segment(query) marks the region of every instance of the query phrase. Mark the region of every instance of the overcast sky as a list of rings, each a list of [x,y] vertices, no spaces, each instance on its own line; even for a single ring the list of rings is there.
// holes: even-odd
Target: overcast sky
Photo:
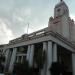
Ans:
[[[9,40],[13,39],[22,35],[26,33],[27,33],[27,28],[29,22],[29,33],[40,29],[44,28],[48,26],[48,20],[50,16],[53,16],[54,10],[54,6],[61,0],[0,0],[0,44],[4,44],[5,42],[5,44],[9,42]],[[73,18],[75,18],[75,6],[74,8],[75,4],[75,0],[65,0],[65,1],[68,6],[70,10],[70,16]]]

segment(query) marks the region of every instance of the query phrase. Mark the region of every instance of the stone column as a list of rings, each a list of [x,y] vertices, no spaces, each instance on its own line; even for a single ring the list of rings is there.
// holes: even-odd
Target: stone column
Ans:
[[[6,51],[6,53],[5,64],[6,65],[8,60],[9,50],[8,48]]]
[[[50,70],[49,70],[51,66],[52,62],[52,41],[48,41],[48,45],[47,56],[47,70],[46,75],[51,75]]]
[[[29,59],[29,66],[32,67],[33,66],[33,62],[34,52],[34,45],[31,45],[31,49]]]
[[[14,67],[14,63],[16,59],[17,48],[13,48],[13,52],[11,58],[9,69],[10,74],[12,72]]]
[[[4,71],[6,72],[8,66],[8,62],[9,58],[8,60],[9,56],[9,50],[11,49],[7,49],[6,52],[5,63],[5,67]]]
[[[26,55],[26,59],[29,63],[29,57],[30,59],[29,55],[30,57],[30,50],[31,52],[30,48],[31,49],[30,47],[32,46],[28,45],[27,56]]]
[[[44,66],[42,70],[41,71],[41,75],[46,75],[47,64],[46,60],[47,61],[45,58]],[[47,42],[43,42],[43,51],[47,52]]]
[[[57,44],[54,43],[53,46],[53,62],[57,62]]]
[[[75,53],[72,53],[72,69],[73,75],[75,75]]]

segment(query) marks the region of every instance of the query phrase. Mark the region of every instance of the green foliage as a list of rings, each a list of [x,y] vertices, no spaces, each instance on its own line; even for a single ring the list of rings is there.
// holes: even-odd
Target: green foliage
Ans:
[[[39,69],[43,68],[44,63],[46,55],[45,50],[44,51],[41,49],[40,49],[35,53],[36,57],[35,55],[34,60],[35,61]]]
[[[2,54],[0,57],[0,63],[4,62],[5,60],[5,58]]]
[[[16,73],[16,75],[36,75],[35,72],[35,68],[33,67],[29,67],[28,62],[27,60],[26,62],[22,63],[17,63],[14,67],[14,73]]]
[[[64,71],[64,65],[59,63],[60,62],[53,62],[50,68],[50,71],[52,75],[60,75],[62,73],[63,75]]]
[[[27,74],[29,70],[28,71],[29,68],[27,60],[25,63],[16,63],[14,67],[14,72],[17,72],[15,73],[20,75],[26,73]]]
[[[4,63],[5,59],[4,55],[0,55],[0,73],[2,73],[4,68],[3,61]]]
[[[43,69],[43,65],[45,60],[46,54],[44,49],[44,51],[41,49],[37,50],[34,54],[35,55],[34,58],[35,61],[38,67],[39,68],[34,68],[34,65],[33,67],[29,67],[28,61],[26,61],[23,63],[16,63],[16,65],[14,67],[14,72],[18,75],[40,75],[40,73],[39,72],[42,67]]]

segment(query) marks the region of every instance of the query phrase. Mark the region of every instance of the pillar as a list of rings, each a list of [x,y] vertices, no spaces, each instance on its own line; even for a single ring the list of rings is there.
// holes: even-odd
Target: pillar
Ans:
[[[54,43],[53,46],[53,62],[57,62],[57,44]]]
[[[11,58],[9,69],[10,74],[12,72],[14,67],[14,63],[16,59],[17,48],[13,48],[13,52]]]
[[[34,52],[34,45],[31,45],[30,53],[29,60],[29,66],[32,67],[33,66],[33,62]]]
[[[47,60],[45,58],[44,66],[42,70],[41,71],[41,75],[46,75],[46,71],[47,67],[46,69],[47,65],[47,61],[46,63]],[[47,52],[47,42],[43,42],[43,51]]]
[[[75,53],[72,53],[72,71],[73,75],[75,75]]]
[[[48,41],[48,45],[47,56],[47,70],[46,75],[51,75],[50,70],[50,69],[52,62],[52,42],[50,41]]]
[[[26,55],[26,59],[29,63],[29,57],[30,59],[29,55],[30,57],[30,50],[31,52],[30,48],[31,50],[30,45],[28,45],[27,56]]]
[[[7,49],[6,52],[5,63],[5,69],[4,70],[5,72],[8,66],[8,62],[9,58],[8,60],[9,56],[9,50],[11,49]]]
[[[6,51],[6,53],[5,64],[6,65],[8,60],[9,50],[8,48]]]

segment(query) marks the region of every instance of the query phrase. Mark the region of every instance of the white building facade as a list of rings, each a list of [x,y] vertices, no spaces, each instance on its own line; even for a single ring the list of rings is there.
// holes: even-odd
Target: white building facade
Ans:
[[[31,66],[35,65],[34,61],[35,53],[38,49],[39,50],[45,51],[46,55],[45,56],[44,66],[41,70],[40,74],[43,75],[51,75],[50,69],[52,62],[56,62],[65,63],[63,64],[67,67],[66,70],[68,72],[72,74],[70,75],[75,75],[75,42],[74,44],[75,40],[75,26],[74,21],[70,19],[69,15],[69,11],[68,7],[65,3],[64,1],[61,1],[55,6],[54,11],[54,17],[50,17],[48,24],[48,27],[38,31],[34,32],[30,34],[25,34],[20,37],[10,41],[9,44],[5,45],[3,48],[5,52],[6,57],[5,66],[4,72],[11,73],[13,72],[14,68],[14,66],[15,62],[19,62],[21,63],[25,61],[26,60],[28,61],[29,65],[30,66]]]

